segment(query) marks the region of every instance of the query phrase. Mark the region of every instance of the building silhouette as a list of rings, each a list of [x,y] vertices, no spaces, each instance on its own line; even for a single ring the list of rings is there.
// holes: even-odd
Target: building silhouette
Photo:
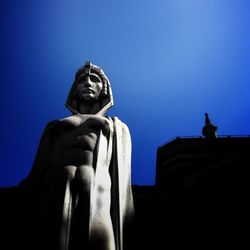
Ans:
[[[157,148],[156,186],[133,186],[135,204],[137,233],[136,237],[137,249],[177,249],[184,246],[194,249],[225,247],[235,247],[239,248],[249,246],[248,226],[250,222],[250,207],[249,203],[250,185],[250,157],[249,153],[250,145],[250,136],[218,136],[212,140],[202,137],[179,137]]]

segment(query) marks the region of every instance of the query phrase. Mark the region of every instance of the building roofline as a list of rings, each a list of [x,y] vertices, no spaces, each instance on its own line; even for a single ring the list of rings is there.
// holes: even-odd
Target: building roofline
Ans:
[[[211,140],[202,136],[178,136],[176,137],[171,139],[165,143],[157,147],[159,148],[166,147],[164,146],[177,142],[175,141],[186,140],[191,140],[195,139],[204,140]],[[235,139],[250,138],[250,135],[220,135],[215,138],[212,140],[229,139]]]

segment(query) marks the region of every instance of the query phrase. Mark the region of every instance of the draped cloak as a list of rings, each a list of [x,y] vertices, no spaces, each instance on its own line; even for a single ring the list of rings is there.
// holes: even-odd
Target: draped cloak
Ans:
[[[116,117],[112,118],[108,117],[113,127],[108,137],[104,136],[102,130],[100,131],[95,152],[95,174],[92,192],[91,193],[89,211],[90,216],[89,221],[89,236],[91,239],[92,229],[92,220],[96,212],[96,206],[99,182],[102,180],[103,171],[109,174],[111,182],[110,197],[111,201],[110,208],[110,214],[111,218],[115,243],[115,250],[123,250],[126,243],[126,235],[128,235],[129,227],[133,219],[134,209],[131,185],[131,140],[128,127]],[[62,148],[62,141],[64,130],[69,130],[77,127],[88,120],[92,115],[83,114],[79,114],[71,104],[71,100],[73,85],[68,98],[66,105],[74,114],[63,119],[50,122],[46,127],[43,133],[32,169],[26,181],[32,189],[35,199],[47,200],[46,194],[52,191],[46,186],[49,182],[47,178],[50,172],[59,168],[58,161],[63,153]],[[67,187],[62,201],[59,202],[61,207],[61,214],[57,223],[61,223],[59,240],[60,250],[68,250],[69,226],[71,218],[72,209],[72,199],[69,186]],[[113,104],[113,99],[109,81],[108,83],[108,94],[106,100],[104,100],[100,110],[96,115],[102,116]],[[48,188],[48,192],[44,192],[44,188]],[[43,204],[40,208],[43,214]],[[45,204],[45,210],[48,209]],[[53,179],[52,182],[57,180]]]

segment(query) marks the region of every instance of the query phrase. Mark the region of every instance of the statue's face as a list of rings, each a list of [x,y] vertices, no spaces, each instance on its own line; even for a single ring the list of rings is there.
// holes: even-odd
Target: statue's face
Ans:
[[[82,100],[86,102],[94,102],[98,100],[103,86],[101,79],[97,74],[93,73],[87,73],[80,76],[79,81],[76,87],[76,92],[78,97]]]

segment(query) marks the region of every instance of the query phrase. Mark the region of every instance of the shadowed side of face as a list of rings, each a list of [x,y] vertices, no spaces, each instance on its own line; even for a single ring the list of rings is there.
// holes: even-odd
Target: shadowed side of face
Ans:
[[[90,103],[95,102],[98,100],[102,90],[103,86],[102,80],[101,79],[96,73],[92,72],[86,72],[88,73],[84,73],[79,76],[75,91],[78,98],[84,102],[88,102]]]

